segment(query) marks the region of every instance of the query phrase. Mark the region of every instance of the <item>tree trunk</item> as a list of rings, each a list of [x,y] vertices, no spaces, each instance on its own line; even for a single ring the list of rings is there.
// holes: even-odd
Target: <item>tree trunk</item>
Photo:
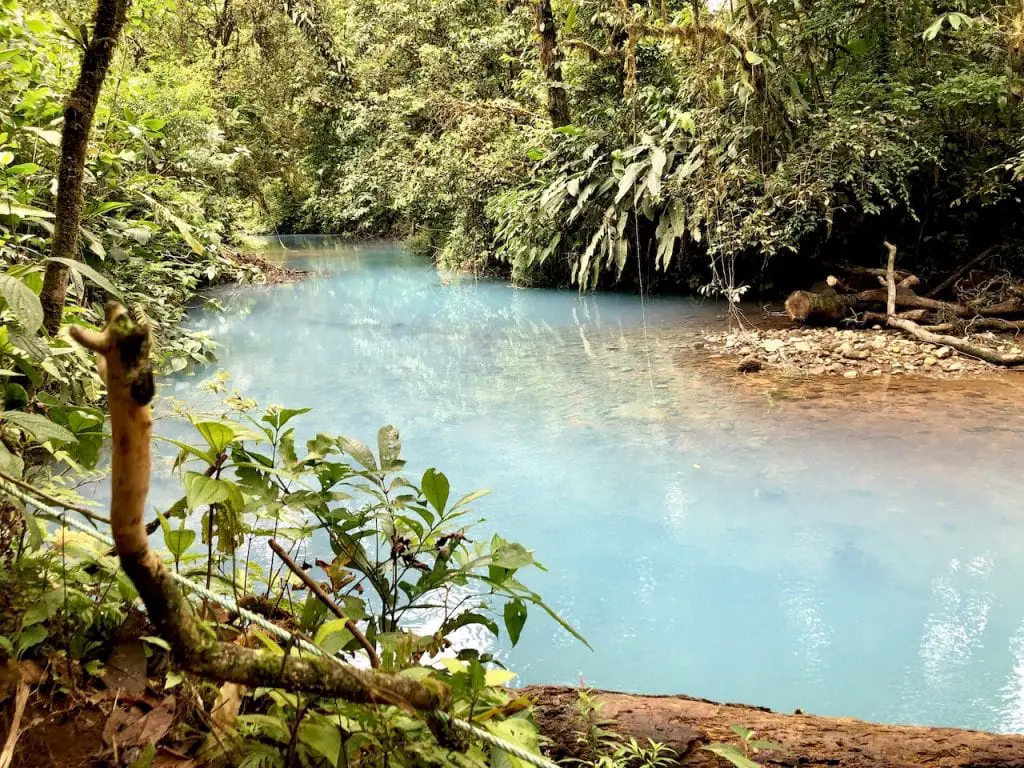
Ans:
[[[77,84],[65,103],[54,232],[51,249],[53,258],[77,259],[79,234],[82,213],[84,168],[89,136],[100,94],[122,28],[125,22],[129,0],[97,0],[92,35],[84,52]],[[67,292],[68,266],[51,260],[47,266],[40,298],[44,312],[44,326],[52,336],[59,327]]]
[[[852,305],[848,298],[841,295],[833,288],[829,286],[822,286],[808,291],[797,291],[792,293],[785,302],[785,308],[791,319],[803,322],[836,322],[843,319],[847,314]]]
[[[551,0],[535,0],[536,27],[539,38],[540,61],[542,72],[547,82],[548,110],[553,127],[562,127],[570,124],[570,113],[567,93],[564,84],[561,66],[561,54],[558,46],[557,35],[551,3]]]
[[[645,747],[649,738],[675,749],[681,766],[723,767],[727,762],[701,746],[716,743],[740,744],[731,726],[738,725],[756,731],[756,738],[777,742],[786,748],[786,754],[764,750],[755,757],[756,765],[777,766],[864,768],[911,768],[918,765],[933,768],[1024,768],[1024,736],[993,734],[955,729],[874,724],[847,718],[834,718],[800,714],[779,714],[760,707],[717,703],[683,696],[647,696],[598,691],[600,721],[612,721],[603,727],[625,738],[634,737]],[[544,735],[551,739],[550,754],[554,759],[588,759],[586,740],[579,735],[587,730],[577,708],[579,689],[555,686],[536,686],[525,690],[536,705],[534,716]]]

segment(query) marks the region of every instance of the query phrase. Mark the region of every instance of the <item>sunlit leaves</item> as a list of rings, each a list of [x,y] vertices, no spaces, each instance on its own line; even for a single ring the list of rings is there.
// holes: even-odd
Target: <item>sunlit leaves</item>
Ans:
[[[0,296],[11,310],[24,329],[33,335],[41,326],[43,319],[43,309],[39,298],[21,279],[5,274],[0,276]]]

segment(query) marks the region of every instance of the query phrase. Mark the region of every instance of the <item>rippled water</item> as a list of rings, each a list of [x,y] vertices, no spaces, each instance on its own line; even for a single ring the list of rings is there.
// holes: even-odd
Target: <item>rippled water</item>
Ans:
[[[692,345],[700,328],[721,322],[714,309],[685,299],[659,298],[642,305],[636,296],[513,289],[498,282],[446,281],[428,264],[389,246],[349,247],[330,240],[290,239],[284,256],[320,274],[299,284],[225,291],[223,312],[195,318],[223,344],[219,366],[165,383],[164,392],[188,401],[199,399],[198,379],[222,367],[238,388],[262,402],[314,407],[306,426],[371,440],[380,424],[399,425],[412,471],[436,464],[453,479],[453,495],[486,486],[494,491],[479,507],[490,527],[531,547],[551,571],[528,580],[592,642],[592,653],[540,615],[533,616],[508,661],[524,682],[575,682],[633,691],[688,694],[788,709],[881,720],[1024,731],[1024,516],[1020,508],[1024,438],[1020,391],[1013,379],[953,385],[906,380],[819,383],[736,376]]]

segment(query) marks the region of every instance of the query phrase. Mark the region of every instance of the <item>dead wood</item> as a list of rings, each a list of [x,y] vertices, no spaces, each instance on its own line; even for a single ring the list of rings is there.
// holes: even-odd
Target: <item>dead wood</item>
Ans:
[[[759,707],[721,703],[681,696],[649,696],[597,691],[601,719],[611,721],[606,729],[646,745],[648,738],[672,747],[680,756],[680,765],[719,768],[726,764],[720,757],[700,748],[708,743],[739,743],[730,726],[739,725],[757,731],[758,738],[778,742],[786,748],[786,754],[770,751],[757,754],[756,763],[769,766],[799,765],[803,768],[912,768],[919,765],[934,768],[1024,768],[1024,736],[991,734],[957,729],[875,724],[852,719],[778,713]],[[577,709],[578,689],[559,686],[539,686],[526,689],[535,702],[534,717],[550,743],[550,757],[586,759],[587,744],[578,735],[585,728]]]
[[[963,353],[990,363],[1003,366],[1013,366],[1024,365],[1024,355],[1015,353],[1007,354],[969,341],[963,338],[935,333],[924,328],[913,321],[896,317],[895,311],[897,291],[894,268],[897,248],[886,241],[885,245],[888,251],[888,259],[886,272],[887,292],[887,324],[891,327],[899,329],[924,342],[951,347]]]
[[[840,294],[831,285],[825,285],[810,291],[796,291],[790,294],[785,303],[786,310],[790,318],[797,321],[806,322],[824,321],[835,322],[841,320],[846,317],[853,304],[849,297]]]
[[[345,625],[368,655],[370,663],[373,668],[380,668],[380,660],[374,646],[361,631],[352,619],[346,617],[340,607],[306,571],[301,568],[275,540],[270,540],[269,545],[282,561],[313,593],[336,617],[345,620]]]
[[[926,296],[931,297],[937,296],[955,284],[960,278],[971,270],[985,261],[992,255],[998,251],[998,246],[991,246],[983,251],[973,259],[958,269],[945,280],[926,294]]]
[[[372,670],[363,670],[320,656],[277,655],[219,641],[197,623],[176,583],[172,580],[160,557],[150,549],[143,519],[150,478],[152,416],[149,404],[155,391],[149,363],[149,327],[134,321],[123,307],[114,303],[107,305],[107,325],[101,333],[72,325],[70,332],[76,341],[99,355],[100,370],[107,387],[112,436],[110,524],[122,567],[136,588],[158,633],[172,645],[174,659],[189,672],[220,682],[232,682],[255,687],[271,687],[341,698],[354,702],[397,705],[407,709],[431,710],[446,707],[451,698],[447,687],[435,680],[418,680]]]

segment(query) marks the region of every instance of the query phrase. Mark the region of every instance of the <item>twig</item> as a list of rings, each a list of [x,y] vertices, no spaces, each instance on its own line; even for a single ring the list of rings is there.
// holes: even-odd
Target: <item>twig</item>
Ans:
[[[8,768],[12,761],[16,744],[20,734],[20,724],[29,693],[29,689],[23,678],[19,678],[15,699],[13,716],[4,747],[0,755],[0,768]]]
[[[951,286],[961,277],[969,271],[983,262],[998,250],[998,246],[991,246],[983,251],[977,256],[966,264],[961,267],[940,284],[926,294],[927,297],[935,297]]]
[[[345,626],[353,635],[367,653],[373,668],[379,668],[380,662],[374,646],[356,625],[352,619],[345,616],[342,610],[337,604],[307,572],[300,567],[276,541],[271,539],[269,545],[291,571],[296,574],[320,601],[339,618],[345,619]]]
[[[100,523],[109,524],[109,519],[88,509],[62,500],[24,481],[14,477],[0,470],[0,480],[7,482],[54,505],[77,513],[87,518]]]

